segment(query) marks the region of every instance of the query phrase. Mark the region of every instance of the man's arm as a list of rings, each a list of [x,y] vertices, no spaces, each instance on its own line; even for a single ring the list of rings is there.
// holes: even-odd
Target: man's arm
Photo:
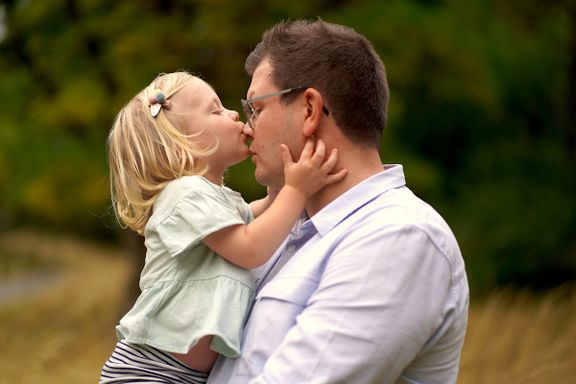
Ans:
[[[329,383],[394,383],[431,337],[443,319],[445,302],[449,289],[451,275],[449,264],[424,232],[416,227],[389,227],[383,229],[363,230],[348,234],[347,238],[337,246],[326,265],[317,289],[308,301],[308,305],[296,318],[295,323],[276,350],[269,358],[262,373],[249,383],[255,384],[268,383],[316,382]]]

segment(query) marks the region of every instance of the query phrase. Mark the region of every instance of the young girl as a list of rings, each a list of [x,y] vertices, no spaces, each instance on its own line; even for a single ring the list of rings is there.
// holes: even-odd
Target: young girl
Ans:
[[[206,82],[185,72],[163,74],[137,95],[119,112],[108,138],[112,201],[119,221],[145,238],[146,260],[140,279],[141,294],[132,308],[121,320],[116,329],[120,341],[101,372],[100,383],[122,383],[138,381],[204,383],[218,353],[233,358],[239,355],[242,325],[253,297],[253,286],[248,269],[263,265],[287,235],[293,223],[300,215],[308,198],[326,185],[341,180],[346,174],[345,169],[331,174],[338,158],[335,150],[327,156],[324,142],[307,141],[296,163],[285,145],[280,147],[285,174],[285,185],[273,200],[268,197],[248,205],[239,194],[223,185],[224,174],[227,168],[245,159],[249,153],[238,113],[224,108],[215,92]]]

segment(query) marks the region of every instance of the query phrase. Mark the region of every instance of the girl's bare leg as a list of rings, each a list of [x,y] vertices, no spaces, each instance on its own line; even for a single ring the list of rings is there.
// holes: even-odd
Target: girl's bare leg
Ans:
[[[201,372],[210,372],[218,356],[218,353],[210,349],[210,345],[212,341],[213,336],[205,336],[199,340],[199,342],[186,354],[181,354],[171,353],[172,356],[194,370]]]

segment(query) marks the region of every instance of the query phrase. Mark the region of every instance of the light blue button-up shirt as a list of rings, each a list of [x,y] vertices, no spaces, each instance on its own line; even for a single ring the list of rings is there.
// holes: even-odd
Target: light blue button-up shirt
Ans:
[[[402,166],[393,165],[359,184],[339,197],[311,218],[297,222],[289,237],[267,264],[256,271],[258,290],[254,305],[246,323],[241,357],[234,359],[219,358],[208,383],[226,384],[265,383],[289,384],[296,383],[455,383],[466,328],[469,294],[464,264],[456,239],[441,216],[406,187]]]

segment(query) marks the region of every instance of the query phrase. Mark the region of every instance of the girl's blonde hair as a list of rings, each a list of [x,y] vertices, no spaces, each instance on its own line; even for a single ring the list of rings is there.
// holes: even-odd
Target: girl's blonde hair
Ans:
[[[189,134],[182,117],[187,111],[180,110],[172,101],[169,108],[162,107],[160,113],[155,117],[151,115],[149,100],[155,89],[160,89],[168,99],[193,80],[200,80],[188,73],[183,71],[160,75],[147,87],[133,98],[117,115],[108,137],[108,151],[110,174],[110,188],[112,203],[116,216],[121,226],[126,226],[143,236],[145,226],[152,213],[153,206],[159,194],[170,181],[186,175],[203,175],[208,171],[208,164],[201,159],[213,153],[216,149],[217,144],[207,148],[202,148],[194,143],[194,134]]]

